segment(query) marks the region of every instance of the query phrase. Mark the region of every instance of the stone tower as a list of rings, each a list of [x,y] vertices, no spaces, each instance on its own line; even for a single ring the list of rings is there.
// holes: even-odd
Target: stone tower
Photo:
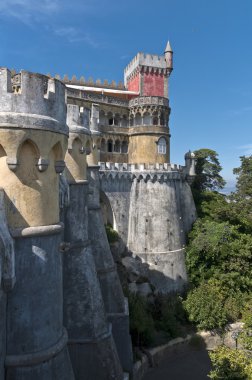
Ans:
[[[67,333],[63,326],[62,261],[60,251],[62,225],[59,219],[59,174],[64,168],[64,157],[67,145],[68,131],[66,120],[65,87],[61,82],[44,76],[23,71],[12,78],[7,68],[0,68],[0,138],[1,144],[0,173],[0,185],[4,190],[5,203],[8,227],[15,242],[15,264],[16,284],[12,291],[7,294],[5,379],[22,380],[49,380],[61,379],[70,380],[74,378],[67,348]]]
[[[100,151],[100,138],[101,134],[96,128],[92,129],[91,123],[91,136],[93,141],[90,154],[88,157],[88,170],[89,192],[88,210],[89,224],[89,237],[91,241],[96,269],[99,280],[107,318],[112,327],[112,331],[119,357],[123,370],[130,373],[132,370],[133,360],[131,344],[131,339],[129,333],[129,315],[127,299],[124,297],[116,266],[111,252],[106,233],[101,210],[100,199],[100,190],[101,192],[98,160]]]
[[[129,150],[128,163],[161,163],[170,162],[170,135],[168,126],[170,112],[168,96],[168,80],[173,68],[172,65],[172,50],[168,42],[163,56],[140,53],[138,53],[128,65],[124,71],[124,79],[125,87],[130,91],[138,92],[139,96],[129,101],[130,117],[130,129]]]
[[[111,328],[107,319],[99,282],[96,271],[91,243],[88,230],[88,195],[89,191],[86,168],[87,164],[86,155],[90,153],[89,147],[91,138],[89,129],[83,125],[83,113],[79,106],[68,104],[67,121],[69,128],[68,150],[66,156],[66,167],[65,174],[68,185],[69,198],[66,205],[62,205],[65,209],[64,221],[65,227],[64,238],[65,242],[64,253],[64,324],[67,329],[69,337],[69,351],[76,380],[86,379],[86,378],[103,380],[114,379],[122,379],[123,375],[113,339]]]

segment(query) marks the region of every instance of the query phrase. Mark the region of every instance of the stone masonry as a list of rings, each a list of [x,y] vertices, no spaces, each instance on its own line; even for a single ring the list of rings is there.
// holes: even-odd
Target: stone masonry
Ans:
[[[173,68],[173,52],[168,42],[164,55],[137,54],[124,71],[124,85],[105,82],[65,77],[62,79],[23,71],[16,73],[0,66],[0,309],[0,380],[123,380],[126,373],[131,374],[133,361],[129,325],[128,303],[124,296],[103,224],[109,223],[116,229],[128,253],[141,261],[146,269],[146,276],[158,292],[167,293],[183,289],[187,279],[184,261],[185,238],[196,216],[190,186],[194,176],[194,155],[189,151],[185,156],[185,167],[170,164],[170,145],[168,80]]]

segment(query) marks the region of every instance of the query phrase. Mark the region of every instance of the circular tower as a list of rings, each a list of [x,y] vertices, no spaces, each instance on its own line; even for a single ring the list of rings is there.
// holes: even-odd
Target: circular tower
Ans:
[[[70,380],[74,379],[67,348],[67,332],[63,326],[62,277],[62,264],[60,252],[62,226],[59,219],[59,174],[64,168],[64,157],[67,145],[68,131],[66,120],[65,87],[60,81],[41,75],[23,71],[13,77],[8,69],[0,67],[0,169],[0,185],[4,190],[7,221],[10,232],[15,241],[15,265],[16,285],[7,297],[6,320],[6,346],[5,373],[6,379],[47,380]]]
[[[170,110],[168,96],[168,79],[173,68],[172,61],[172,50],[168,41],[165,52],[162,56],[138,53],[129,64],[124,71],[124,77],[125,85],[128,90],[138,92],[139,96],[129,100],[130,118],[129,145],[129,155],[128,157],[129,163],[170,163],[170,141],[169,120]]]

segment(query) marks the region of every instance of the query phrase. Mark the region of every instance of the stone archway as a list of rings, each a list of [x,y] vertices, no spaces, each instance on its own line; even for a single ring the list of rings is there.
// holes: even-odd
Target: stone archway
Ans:
[[[100,191],[100,203],[103,220],[104,224],[107,225],[107,224],[111,225],[114,230],[116,230],[116,225],[115,216],[113,211],[109,200],[106,194],[102,191]]]

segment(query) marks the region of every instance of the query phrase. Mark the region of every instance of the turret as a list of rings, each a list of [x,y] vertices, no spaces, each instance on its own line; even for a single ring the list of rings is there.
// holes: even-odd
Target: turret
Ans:
[[[170,70],[170,73],[173,69],[173,52],[169,41],[168,40],[164,53],[165,59],[167,68]]]
[[[91,140],[90,133],[89,129],[84,126],[84,121],[85,123],[82,106],[81,108],[77,105],[67,104],[67,123],[69,127],[69,133],[68,148],[66,156],[67,165],[66,170],[66,176],[69,183],[75,182],[82,181],[87,179],[86,174],[86,157],[90,152]]]
[[[139,91],[139,96],[129,100],[130,120],[128,163],[159,163],[161,164],[170,162],[170,134],[168,125],[169,121],[170,110],[168,96],[168,79],[172,69],[172,50],[168,43],[165,55],[154,55],[142,53],[138,53],[128,65],[125,69],[124,74],[125,85],[129,91]],[[169,56],[169,63],[167,60]]]
[[[6,341],[5,375],[7,379],[45,380],[49,379],[62,380],[73,380],[74,378],[67,350],[67,334],[62,321],[62,267],[60,251],[62,224],[59,223],[59,174],[64,168],[64,157],[67,145],[68,131],[66,120],[65,85],[59,81],[45,76],[24,71],[12,77],[8,69],[0,68],[0,175],[0,186],[4,190],[8,226],[15,241],[15,263],[16,285],[13,291],[8,294],[6,313]]]
[[[185,170],[187,181],[191,184],[196,174],[195,171],[195,167],[196,161],[195,154],[189,150],[185,155]]]

